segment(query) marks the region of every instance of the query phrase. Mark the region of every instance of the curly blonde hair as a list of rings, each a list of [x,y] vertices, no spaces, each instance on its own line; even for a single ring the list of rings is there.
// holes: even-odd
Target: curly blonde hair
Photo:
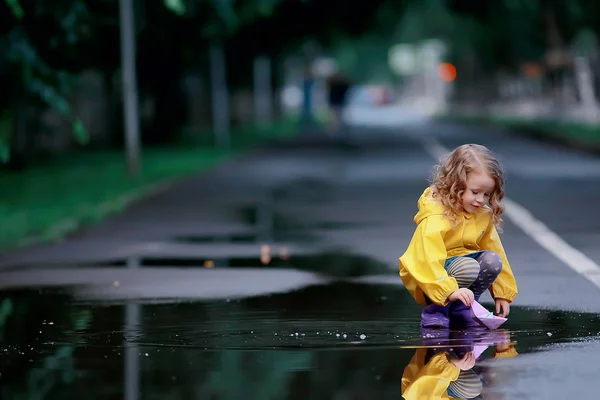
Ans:
[[[466,187],[467,175],[473,171],[484,172],[495,181],[495,190],[490,196],[489,204],[492,211],[492,219],[494,224],[499,231],[503,223],[502,216],[504,209],[501,203],[504,196],[503,188],[505,179],[503,170],[498,160],[489,149],[484,146],[476,144],[466,144],[458,147],[449,154],[444,162],[434,168],[431,186],[431,195],[443,204],[446,209],[446,216],[455,223],[459,214],[463,212],[462,197]]]

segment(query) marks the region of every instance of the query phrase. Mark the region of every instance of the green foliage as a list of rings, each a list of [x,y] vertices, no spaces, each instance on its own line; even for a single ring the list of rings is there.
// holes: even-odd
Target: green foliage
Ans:
[[[265,352],[262,356],[261,364],[269,366],[269,374],[257,369],[248,373],[244,365],[245,353],[240,351],[224,351],[219,354],[216,368],[209,375],[209,385],[219,397],[225,400],[244,398],[266,399],[285,398],[288,394],[292,372],[300,370],[308,370],[313,362],[313,354],[309,352],[289,351]]]
[[[88,330],[92,322],[93,314],[89,308],[75,307],[64,301],[68,299],[61,295],[47,294],[43,297],[17,291],[12,293],[0,303],[0,339],[14,351],[5,353],[0,361],[0,365],[5,383],[10,382],[2,393],[9,398],[33,400],[49,398],[56,388],[65,387],[74,383],[78,376],[74,359],[75,350],[81,341],[81,333]],[[57,340],[51,329],[31,329],[32,326],[40,327],[46,320],[55,322],[60,327],[64,340]],[[42,346],[50,341],[57,342],[51,346]],[[5,324],[7,315],[10,315],[10,324]],[[13,302],[10,297],[20,300]]]
[[[18,19],[22,19],[24,14],[24,12],[22,8],[19,0],[5,0],[5,1],[7,5],[10,9],[13,15]]]
[[[219,40],[224,46],[228,62],[228,82],[232,88],[251,86],[252,59],[258,54],[267,54],[275,58],[292,53],[307,40],[332,47],[343,65],[357,78],[378,81],[394,79],[387,64],[387,51],[391,45],[402,42],[412,43],[438,36],[450,44],[452,57],[461,60],[473,58],[487,70],[497,69],[499,65],[515,65],[524,60],[540,60],[545,50],[542,0],[483,0],[476,2],[465,0],[386,0],[379,2],[350,2],[339,0],[174,0],[152,1],[137,1],[136,17],[144,22],[138,25],[138,63],[145,66],[138,76],[140,92],[151,98],[171,98],[178,88],[167,90],[164,83],[179,79],[183,72],[206,73],[207,47],[210,41]],[[18,101],[30,102],[40,100],[54,108],[70,121],[73,135],[80,144],[88,141],[86,130],[67,102],[71,77],[82,69],[92,67],[112,77],[119,70],[119,49],[105,44],[118,42],[118,0],[101,2],[78,0],[29,1],[3,0],[6,11],[3,35],[0,39],[0,61],[5,67],[0,75],[5,91],[0,103],[0,160],[7,161],[11,133],[16,116],[7,116],[3,112],[14,113]],[[589,0],[556,0],[555,4],[568,44],[583,27],[597,34],[600,23],[600,3]],[[162,133],[174,130],[184,117],[171,116],[171,110],[161,104],[157,109]],[[590,48],[590,40],[580,34],[577,47]],[[17,99],[23,93],[30,94],[29,99]],[[38,29],[43,22],[45,29]]]
[[[588,29],[582,29],[573,40],[573,48],[578,54],[585,55],[589,55],[594,53],[598,48],[598,38],[596,34],[592,30]]]
[[[11,135],[12,127],[12,113],[6,110],[0,115],[0,162],[4,163],[8,162],[10,156],[10,152],[9,143]]]
[[[201,31],[203,36],[210,38],[225,38],[230,37],[238,33],[240,29],[254,23],[261,18],[271,16],[277,4],[283,0],[255,0],[251,1],[221,0],[209,0],[211,7],[209,12],[211,16],[204,25]]]
[[[176,14],[180,16],[184,15],[186,11],[185,5],[182,0],[164,0],[164,2],[165,6]]]
[[[362,78],[370,76],[382,77],[388,75],[386,53],[391,46],[398,43],[418,44],[425,40],[436,38],[443,40],[449,47],[447,58],[455,62],[474,62],[482,71],[495,71],[501,66],[517,66],[522,62],[542,59],[547,45],[543,3],[537,0],[527,1],[510,0],[470,2],[466,0],[406,0],[400,5],[394,5],[390,2],[383,2],[374,29],[368,34],[353,40],[342,40],[336,43],[336,53],[341,64]],[[569,43],[572,33],[584,26],[582,8],[591,7],[584,0],[569,2],[560,0],[553,4],[559,14],[565,40]],[[590,35],[579,35],[580,47],[590,47]]]
[[[0,327],[3,327],[5,324],[7,319],[11,314],[13,310],[12,303],[11,299],[9,297],[8,299],[4,299],[0,304]]]
[[[93,223],[122,209],[142,196],[157,183],[182,177],[205,170],[247,148],[267,140],[289,137],[297,132],[297,126],[294,121],[284,121],[265,127],[240,127],[232,131],[232,150],[216,150],[210,142],[201,143],[201,138],[211,138],[210,132],[188,132],[184,146],[146,149],[141,177],[131,178],[123,174],[124,158],[120,151],[97,152],[90,154],[76,154],[19,172],[0,172],[0,186],[13,189],[4,193],[0,201],[0,250],[11,249],[33,237],[39,240],[55,240],[85,224]],[[52,202],[47,200],[52,193]]]
[[[212,0],[212,4],[217,13],[218,16],[227,29],[231,30],[235,29],[239,22],[239,19],[235,12],[234,7],[235,0]]]
[[[50,66],[41,56],[33,41],[33,35],[30,31],[26,15],[19,0],[5,0],[14,17],[13,25],[0,43],[0,62],[6,65],[1,78],[9,83],[8,99],[4,99],[2,104],[0,124],[0,159],[3,163],[8,161],[10,153],[10,143],[12,132],[13,119],[11,114],[15,108],[21,106],[18,102],[26,101],[27,97],[22,96],[23,93],[28,93],[41,100],[57,111],[72,122],[74,135],[80,143],[86,143],[88,139],[88,134],[81,121],[74,113],[66,98],[71,76],[66,70]],[[56,19],[65,42],[72,45],[78,41],[79,20],[86,14],[84,3],[80,1],[71,1],[62,9],[57,10],[44,8],[43,4],[36,3],[38,13],[48,13]],[[51,35],[50,40],[56,42],[57,38]]]
[[[592,0],[483,0],[476,2],[465,0],[445,0],[449,7],[448,10],[457,21],[455,35],[451,35],[451,40],[455,47],[464,49],[456,56],[461,57],[465,56],[465,49],[470,48],[470,52],[475,54],[486,69],[497,69],[499,65],[506,66],[515,66],[525,61],[541,61],[550,43],[546,15],[553,15],[559,36],[566,48],[574,47],[581,52],[581,47],[588,47],[590,35],[581,32],[600,34],[600,3]]]
[[[73,354],[76,348],[72,345],[65,345],[59,347],[54,353],[44,358],[42,365],[29,371],[27,385],[27,399],[42,399],[46,398],[51,390],[60,383],[69,384],[75,381],[77,374],[73,360]]]

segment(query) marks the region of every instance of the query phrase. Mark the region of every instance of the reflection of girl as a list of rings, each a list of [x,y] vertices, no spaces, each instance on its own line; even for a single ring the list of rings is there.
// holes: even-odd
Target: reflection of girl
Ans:
[[[457,338],[438,338],[434,340],[438,348],[431,346],[418,348],[411,360],[404,370],[402,378],[402,397],[407,400],[436,399],[451,399],[455,398],[464,399],[474,398],[480,395],[483,388],[483,384],[479,376],[473,369],[476,359],[472,352],[472,344],[476,342],[476,338],[467,339],[467,343],[463,341],[457,346]],[[519,355],[507,337],[500,342],[496,343],[493,358],[507,358]],[[451,350],[450,344],[454,346]]]
[[[431,350],[426,348],[419,348],[416,351],[409,364],[404,370],[402,378],[402,395],[404,399],[410,400],[450,398],[447,392],[450,383],[457,380],[461,370],[450,362],[450,358],[448,352],[442,352],[429,356]]]

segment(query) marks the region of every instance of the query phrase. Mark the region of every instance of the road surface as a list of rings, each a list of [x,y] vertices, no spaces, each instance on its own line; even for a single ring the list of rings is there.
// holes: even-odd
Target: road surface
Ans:
[[[91,387],[97,398],[219,398],[400,398],[402,374],[424,339],[418,328],[419,309],[402,287],[396,264],[413,232],[417,200],[427,182],[436,159],[455,146],[471,142],[486,145],[500,156],[507,173],[507,204],[503,241],[521,291],[504,330],[518,356],[498,359],[491,344],[475,366],[485,379],[485,398],[597,398],[594,378],[599,374],[600,296],[600,214],[595,210],[600,199],[600,158],[582,152],[530,140],[510,132],[434,122],[395,108],[375,110],[353,110],[348,136],[332,138],[312,134],[256,152],[172,187],[97,226],[90,227],[61,243],[37,246],[7,254],[0,262],[0,289],[14,311],[4,328],[4,351],[7,356],[0,364],[4,394],[14,395],[26,375],[38,380],[37,391],[52,387],[52,398],[83,393]],[[73,379],[61,385],[56,370]]]

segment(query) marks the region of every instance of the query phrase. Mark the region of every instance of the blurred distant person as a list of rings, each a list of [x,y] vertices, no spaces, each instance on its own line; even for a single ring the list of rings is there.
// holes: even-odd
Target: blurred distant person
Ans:
[[[303,129],[309,129],[314,126],[313,103],[313,90],[316,80],[311,66],[307,66],[304,71],[302,86],[303,96],[303,101],[301,113],[301,121]]]
[[[340,72],[336,72],[327,78],[326,82],[327,86],[327,97],[330,110],[329,127],[329,132],[334,133],[344,129],[344,126],[342,118],[343,112],[348,101],[348,94],[351,86],[349,80]]]

